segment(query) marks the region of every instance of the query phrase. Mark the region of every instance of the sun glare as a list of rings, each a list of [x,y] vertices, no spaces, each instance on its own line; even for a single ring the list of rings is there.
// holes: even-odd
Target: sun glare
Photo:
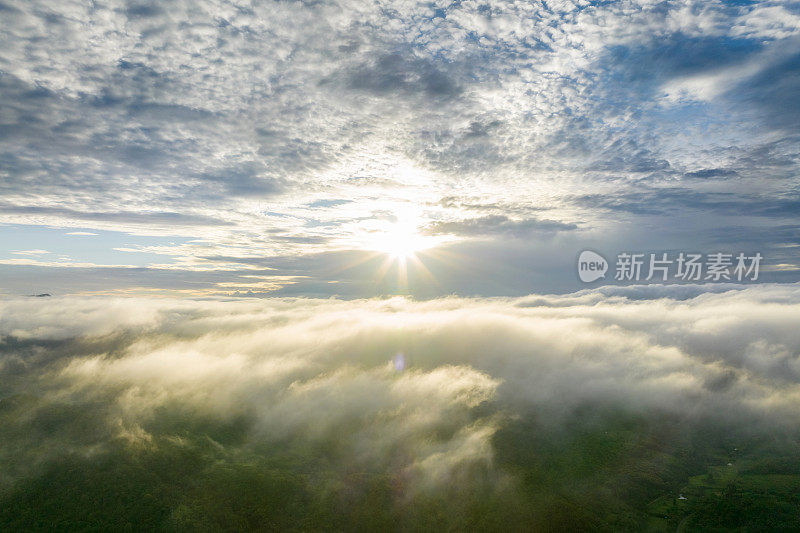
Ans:
[[[364,226],[359,248],[367,252],[349,264],[348,268],[370,261],[378,257],[382,258],[376,266],[374,277],[375,282],[381,282],[395,276],[397,290],[403,293],[409,289],[409,283],[425,283],[434,285],[438,283],[433,274],[425,263],[429,261],[448,261],[451,254],[442,251],[437,248],[451,239],[443,235],[429,235],[420,229],[425,227],[417,213],[403,213],[394,220],[374,219]]]
[[[409,227],[398,226],[380,236],[380,242],[377,243],[379,250],[384,252],[396,258],[407,258],[412,256],[417,252],[431,246],[426,237],[417,233],[415,228]]]

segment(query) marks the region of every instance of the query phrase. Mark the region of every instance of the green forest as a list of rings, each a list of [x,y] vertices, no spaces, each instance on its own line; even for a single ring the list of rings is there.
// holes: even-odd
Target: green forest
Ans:
[[[486,402],[471,409],[475,419],[491,415],[502,419],[492,439],[493,461],[466,464],[452,472],[447,483],[429,490],[411,489],[402,469],[404,449],[391,450],[399,465],[388,459],[375,469],[363,469],[339,443],[346,440],[339,432],[351,430],[364,420],[351,420],[314,443],[296,438],[252,440],[252,421],[244,417],[224,421],[194,414],[178,405],[162,408],[144,429],[157,437],[135,444],[111,437],[108,426],[97,415],[98,405],[47,403],[32,395],[15,395],[1,400],[3,487],[0,503],[0,531],[494,531],[800,531],[800,447],[794,435],[751,435],[707,420],[692,422],[664,414],[634,414],[622,408],[587,406],[572,411],[559,425],[538,422],[536,412],[502,413],[502,406]],[[441,427],[427,439],[446,439],[448,428]]]

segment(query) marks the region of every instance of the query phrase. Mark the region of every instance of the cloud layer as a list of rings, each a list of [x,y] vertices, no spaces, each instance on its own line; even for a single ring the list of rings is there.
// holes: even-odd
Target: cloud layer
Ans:
[[[378,475],[398,491],[381,505],[395,510],[446,493],[459,484],[473,498],[518,498],[525,482],[507,451],[515,433],[535,422],[530,448],[546,455],[544,442],[565,440],[564,431],[618,431],[619,415],[635,421],[638,432],[663,431],[662,453],[673,453],[703,428],[713,428],[741,443],[767,435],[795,435],[800,397],[800,337],[795,326],[800,307],[800,290],[796,286],[764,286],[679,299],[666,297],[638,299],[594,291],[565,296],[534,296],[518,299],[447,299],[419,302],[403,299],[351,301],[279,299],[252,301],[80,298],[14,300],[3,302],[0,406],[4,433],[2,483],[7,491],[68,456],[94,461],[108,453],[199,453],[203,450],[229,466],[299,453],[297,465],[281,463],[280,470],[296,477],[308,467],[327,479],[323,492],[360,498],[369,482],[352,477],[356,471]],[[658,470],[651,452],[628,450]],[[535,520],[520,513],[514,520]]]

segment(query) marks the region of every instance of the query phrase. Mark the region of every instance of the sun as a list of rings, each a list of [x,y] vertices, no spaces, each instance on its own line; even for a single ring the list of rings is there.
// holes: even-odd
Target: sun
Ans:
[[[382,283],[396,275],[396,290],[403,294],[407,293],[411,288],[411,284],[419,283],[435,285],[439,283],[426,263],[432,261],[441,264],[449,262],[453,254],[445,250],[440,250],[440,246],[450,241],[448,236],[428,234],[420,217],[409,216],[390,220],[372,220],[363,230],[357,247],[364,252],[347,264],[344,268],[351,268],[377,260],[374,275],[369,277],[376,283]]]
[[[397,259],[409,258],[413,256],[418,252],[433,245],[426,236],[419,234],[414,227],[410,227],[398,224],[376,238],[377,249]]]
[[[419,252],[425,249],[433,247],[436,243],[434,238],[420,233],[416,224],[395,223],[374,234],[371,248],[385,257],[376,273],[376,279],[383,280],[388,273],[395,270],[397,278],[397,291],[406,292],[409,288],[409,282],[412,274],[434,281],[433,276],[423,262]]]

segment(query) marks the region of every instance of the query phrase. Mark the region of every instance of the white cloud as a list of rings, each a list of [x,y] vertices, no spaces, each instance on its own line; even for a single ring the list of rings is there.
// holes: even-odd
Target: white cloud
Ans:
[[[382,420],[391,435],[418,434],[486,400],[516,406],[527,405],[555,415],[587,402],[619,403],[639,409],[762,418],[781,425],[797,423],[796,403],[800,395],[799,335],[795,323],[800,307],[800,288],[765,286],[680,300],[628,300],[622,297],[600,297],[598,292],[519,299],[445,299],[418,303],[404,299],[351,301],[261,300],[248,302],[62,298],[3,302],[0,333],[22,339],[109,339],[116,349],[66,357],[69,364],[56,373],[83,392],[112,390],[132,424],[165,401],[181,401],[206,411],[257,412],[262,437],[302,432],[311,437],[329,434],[353,417]],[[389,362],[398,350],[406,354],[407,370],[397,373]],[[17,357],[6,352],[2,365]],[[474,429],[482,435],[488,425]]]
[[[50,252],[46,250],[38,249],[34,249],[30,250],[12,250],[10,253],[14,255],[23,255],[34,256],[50,254]]]
[[[23,392],[48,402],[91,405],[110,438],[122,438],[132,446],[152,447],[164,437],[182,443],[183,436],[156,422],[167,413],[226,424],[246,420],[243,447],[257,449],[297,441],[313,448],[335,442],[336,468],[386,472],[406,481],[406,498],[461,483],[471,485],[476,467],[487,474],[495,488],[514,484],[508,473],[494,468],[494,435],[518,416],[534,417],[543,431],[559,427],[582,407],[619,409],[645,416],[664,416],[690,426],[709,422],[732,431],[779,431],[796,429],[800,396],[800,340],[795,321],[800,309],[800,287],[765,285],[678,300],[667,297],[682,288],[661,288],[662,298],[640,300],[593,290],[564,296],[479,299],[449,298],[420,302],[400,298],[356,301],[280,299],[246,301],[121,298],[64,298],[6,300],[0,303],[0,337],[10,349],[0,350],[0,373],[8,393]],[[390,361],[401,351],[407,366],[399,372]],[[88,454],[104,443],[92,441]]]

